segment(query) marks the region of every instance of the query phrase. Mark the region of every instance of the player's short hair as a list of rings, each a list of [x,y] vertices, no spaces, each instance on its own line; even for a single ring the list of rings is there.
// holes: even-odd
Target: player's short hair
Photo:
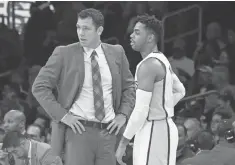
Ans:
[[[147,14],[142,15],[138,16],[137,15],[136,22],[137,23],[139,22],[145,25],[148,30],[152,31],[153,35],[154,34],[156,42],[158,42],[161,35],[162,29],[162,25],[161,21],[157,19],[154,15],[151,16]]]
[[[97,28],[101,26],[104,27],[104,17],[102,13],[100,11],[93,8],[87,8],[89,9],[85,9],[78,13],[78,18],[84,19],[89,17],[92,18],[93,22],[96,27]]]

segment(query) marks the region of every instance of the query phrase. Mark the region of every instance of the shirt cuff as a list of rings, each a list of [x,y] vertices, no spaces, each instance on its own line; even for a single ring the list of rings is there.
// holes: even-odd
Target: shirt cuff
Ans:
[[[68,114],[69,113],[65,114],[63,118],[62,117],[61,122],[66,123],[66,118]]]

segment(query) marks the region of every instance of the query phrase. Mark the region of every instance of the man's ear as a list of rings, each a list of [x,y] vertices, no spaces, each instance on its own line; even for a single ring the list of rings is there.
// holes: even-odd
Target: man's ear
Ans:
[[[97,31],[98,35],[101,35],[104,29],[101,25],[100,27],[97,28]]]

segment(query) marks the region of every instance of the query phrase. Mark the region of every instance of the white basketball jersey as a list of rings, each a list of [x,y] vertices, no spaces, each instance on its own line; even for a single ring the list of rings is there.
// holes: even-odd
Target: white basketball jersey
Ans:
[[[172,72],[171,66],[168,60],[163,53],[159,52],[152,52],[140,62],[137,66],[136,70],[135,79],[136,85],[138,85],[137,76],[137,74],[139,67],[143,62],[149,58],[155,58],[160,61],[165,68],[166,72],[164,79],[160,81],[156,82],[155,82],[151,100],[150,105],[149,114],[147,119],[150,120],[162,120],[168,118],[170,118],[174,116],[174,112],[173,85],[173,80],[172,76],[173,70]]]

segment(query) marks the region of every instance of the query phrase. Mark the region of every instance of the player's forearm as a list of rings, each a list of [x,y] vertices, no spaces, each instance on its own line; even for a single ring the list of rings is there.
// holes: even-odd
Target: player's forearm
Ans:
[[[135,107],[131,115],[124,133],[123,136],[128,139],[131,140],[136,133],[141,129],[146,121],[146,119],[148,115],[149,109],[149,105],[151,100],[152,94],[152,92],[148,92],[138,89],[137,88],[136,95],[136,102]]]
[[[123,136],[122,139],[121,139],[119,144],[122,146],[126,146],[130,143],[130,139],[128,139]]]

